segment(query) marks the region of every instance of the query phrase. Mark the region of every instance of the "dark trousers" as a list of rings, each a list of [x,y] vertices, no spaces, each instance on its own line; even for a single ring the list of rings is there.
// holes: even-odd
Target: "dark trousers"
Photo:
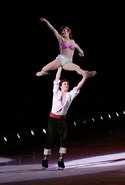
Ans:
[[[51,149],[52,147],[53,142],[57,132],[58,130],[60,137],[60,147],[62,147],[66,148],[67,132],[67,122],[66,118],[58,119],[50,117],[48,123],[48,132],[47,141],[45,147],[47,149]]]

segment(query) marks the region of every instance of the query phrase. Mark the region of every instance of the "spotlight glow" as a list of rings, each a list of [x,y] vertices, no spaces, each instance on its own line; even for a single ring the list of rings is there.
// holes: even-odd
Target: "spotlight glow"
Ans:
[[[43,133],[47,134],[46,133],[46,129],[43,128]]]
[[[20,140],[20,135],[21,134],[17,133],[17,136]]]
[[[75,120],[74,122],[74,126],[78,125],[77,124]]]
[[[32,130],[31,129],[31,133],[34,137],[35,134],[36,133]]]
[[[100,119],[103,120],[103,116],[101,114]]]
[[[121,165],[125,165],[125,153],[119,153],[117,154],[111,154],[99,156],[92,157],[80,159],[70,161],[66,162],[65,163],[67,168],[86,168],[105,167],[116,166]]]
[[[7,139],[4,135],[4,141],[8,142],[7,141]]]
[[[116,111],[116,116],[119,117],[119,113],[117,112]]]
[[[27,176],[30,181],[42,179],[48,179],[49,174],[51,178],[61,178],[77,176],[75,180],[76,180],[76,184],[78,184],[77,181],[78,176],[76,175],[84,175],[91,174],[95,175],[89,180],[92,182],[94,176],[98,173],[105,172],[110,173],[109,176],[113,177],[110,182],[112,182],[109,184],[114,184],[112,180],[116,174],[116,178],[114,180],[114,183],[117,178],[117,180],[120,179],[122,180],[120,182],[125,182],[123,181],[125,180],[121,178],[124,177],[125,172],[124,167],[125,169],[125,152],[123,153],[110,154],[106,155],[96,156],[85,158],[83,158],[83,156],[79,159],[72,160],[68,161],[65,161],[66,170],[58,171],[57,168],[57,164],[56,162],[52,163],[50,161],[48,173],[46,173],[47,171],[42,170],[42,176],[41,173],[41,164],[37,164],[33,163],[29,164],[25,164],[21,163],[17,164],[10,164],[6,166],[6,165],[1,166],[0,171],[2,175],[1,174],[0,182],[4,182],[1,184],[8,183],[12,180],[12,182],[16,182],[20,181],[20,173],[22,179],[25,180]],[[104,182],[102,177],[101,178],[100,184],[107,184],[109,178],[104,178]],[[120,184],[118,182],[120,181],[117,181],[116,184]],[[6,175],[9,178],[5,178]],[[12,178],[9,177],[13,176],[12,177]]]
[[[86,124],[87,124],[87,123],[86,119],[83,119],[83,123]]]
[[[111,115],[109,114],[108,115],[108,116],[111,120]]]

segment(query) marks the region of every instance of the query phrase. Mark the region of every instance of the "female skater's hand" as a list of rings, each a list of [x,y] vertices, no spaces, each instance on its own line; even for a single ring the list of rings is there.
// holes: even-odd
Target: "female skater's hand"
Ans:
[[[81,57],[84,57],[84,52],[80,52],[78,55]]]
[[[43,18],[39,18],[41,21],[46,22],[47,22],[47,20]]]

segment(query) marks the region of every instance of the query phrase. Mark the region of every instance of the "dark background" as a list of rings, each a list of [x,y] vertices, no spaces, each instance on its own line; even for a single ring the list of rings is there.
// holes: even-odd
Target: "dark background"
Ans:
[[[58,49],[58,43],[54,35],[45,24],[39,20],[40,16],[45,18],[59,31],[60,26],[65,25],[71,28],[74,40],[84,51],[85,55],[84,59],[79,57],[76,49],[73,61],[83,69],[92,70],[96,70],[99,74],[86,81],[86,82],[77,98],[73,102],[68,113],[68,119],[71,120],[79,119],[83,117],[89,117],[102,114],[107,114],[113,111],[121,111],[125,109],[124,102],[125,104],[124,92],[125,94],[124,81],[125,77],[124,70],[124,30],[125,16],[123,3],[119,1],[112,2],[106,1],[96,1],[91,1],[40,1],[42,2],[34,1],[25,2],[19,1],[4,1],[1,5],[1,42],[2,46],[1,51],[1,96],[0,100],[1,114],[0,118],[1,125],[0,134],[11,132],[25,128],[38,127],[46,125],[51,107],[52,99],[52,88],[56,70],[50,72],[50,75],[42,77],[36,77],[35,74],[45,65],[49,62],[55,59],[59,52]],[[70,82],[70,90],[78,83],[81,78],[82,77],[75,72],[63,71],[61,79],[68,78]]]

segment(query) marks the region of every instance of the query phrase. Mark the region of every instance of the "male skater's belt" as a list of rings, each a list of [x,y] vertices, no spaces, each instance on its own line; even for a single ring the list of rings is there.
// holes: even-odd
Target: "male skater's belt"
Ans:
[[[53,114],[51,111],[50,113],[50,117],[58,119],[61,119],[66,118],[66,115],[59,115]]]

